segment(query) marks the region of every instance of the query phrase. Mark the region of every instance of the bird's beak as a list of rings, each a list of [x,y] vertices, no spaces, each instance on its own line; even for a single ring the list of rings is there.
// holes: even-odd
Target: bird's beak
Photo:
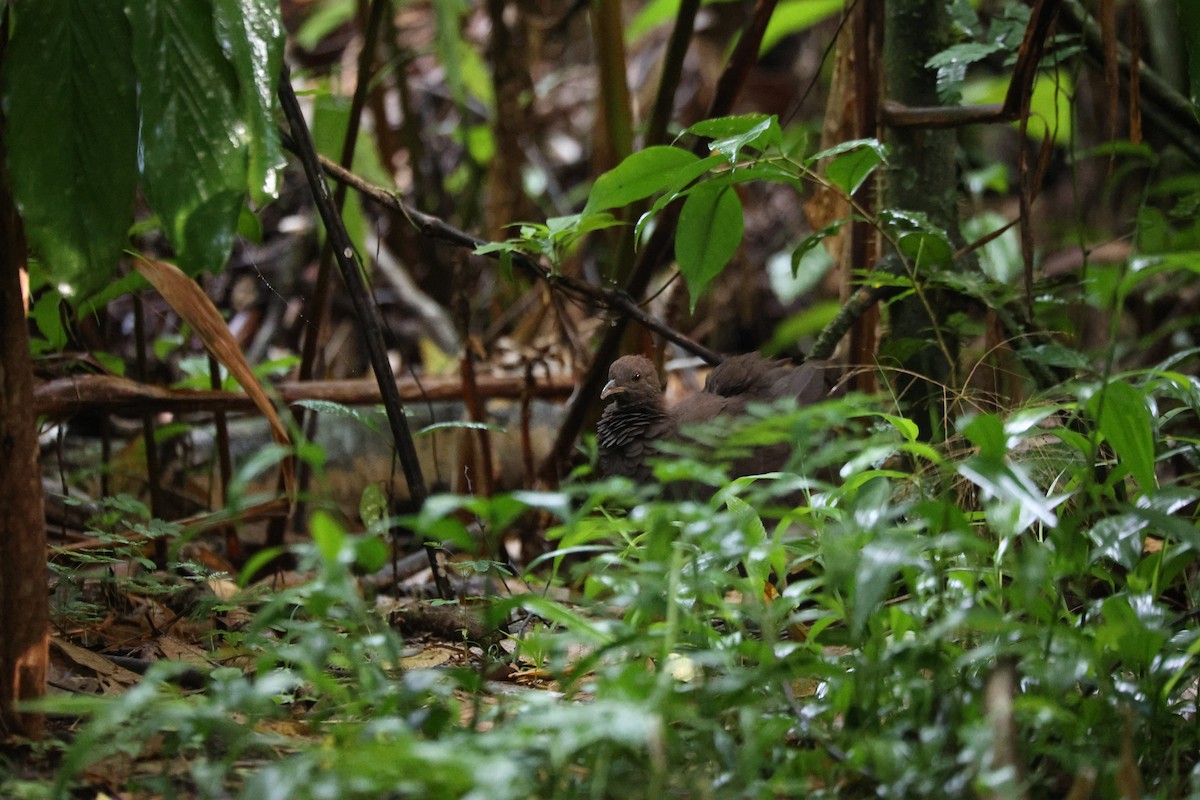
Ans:
[[[601,400],[604,400],[613,395],[623,393],[627,390],[625,387],[617,385],[616,380],[614,379],[608,382],[603,388],[600,395]]]

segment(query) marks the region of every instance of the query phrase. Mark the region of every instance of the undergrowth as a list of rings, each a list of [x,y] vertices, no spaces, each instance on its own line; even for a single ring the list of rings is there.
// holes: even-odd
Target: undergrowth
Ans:
[[[743,797],[1196,796],[1200,791],[1194,571],[1196,564],[1194,441],[1174,429],[1199,405],[1197,383],[1176,373],[1159,372],[1080,387],[1075,397],[1002,415],[978,414],[959,421],[959,435],[939,450],[918,442],[914,424],[853,397],[794,412],[767,412],[718,438],[734,448],[785,436],[799,444],[792,472],[725,483],[713,468],[680,457],[657,466],[663,481],[688,480],[690,499],[667,501],[658,487],[580,480],[558,493],[517,493],[488,500],[441,497],[408,522],[441,540],[465,534],[456,511],[465,506],[492,526],[505,526],[531,508],[557,517],[548,535],[559,548],[532,566],[532,581],[573,586],[570,603],[539,593],[487,599],[480,607],[516,647],[489,647],[478,668],[401,669],[406,645],[363,597],[352,574],[381,564],[377,539],[347,533],[325,515],[312,518],[313,542],[296,549],[312,580],[270,596],[247,627],[213,644],[230,665],[213,670],[199,692],[179,688],[179,665],[160,664],[123,696],[54,698],[47,709],[88,719],[65,748],[55,796],[69,796],[86,766],[118,752],[179,765],[131,780],[130,790],[164,796],[270,798],[489,797]],[[505,659],[553,680],[544,690],[500,691],[486,678]],[[47,796],[10,779],[4,796]],[[1121,411],[1120,430],[1104,420],[1104,407]]]

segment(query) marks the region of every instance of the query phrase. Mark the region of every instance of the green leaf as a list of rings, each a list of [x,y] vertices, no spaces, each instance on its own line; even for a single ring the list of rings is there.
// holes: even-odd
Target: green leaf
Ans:
[[[62,299],[58,292],[48,291],[40,294],[30,308],[29,316],[35,323],[38,331],[44,339],[42,346],[49,351],[61,351],[66,345],[68,341],[68,333],[62,318]],[[39,341],[35,336],[31,343],[36,351],[40,351]]]
[[[319,153],[335,160],[340,158],[343,142],[348,129],[352,99],[323,91],[315,95],[312,125],[313,142]],[[395,188],[395,183],[391,171],[386,169],[369,134],[360,129],[355,145],[353,169],[368,180],[381,186]]]
[[[837,315],[841,309],[841,304],[836,300],[815,303],[786,318],[776,326],[771,339],[762,349],[765,355],[775,355],[794,347],[799,340],[816,335],[826,327]]]
[[[513,498],[529,508],[534,508],[546,511],[564,520],[571,519],[573,512],[570,494],[562,492],[522,490],[511,493]]]
[[[1019,351],[1020,357],[1025,360],[1053,367],[1062,367],[1078,371],[1086,371],[1090,369],[1091,365],[1086,355],[1077,350],[1054,344],[1044,344]]]
[[[611,644],[613,638],[602,626],[578,613],[551,599],[530,593],[502,599],[495,603],[497,612],[505,612],[511,609],[520,608],[542,617],[551,622],[563,626],[591,645],[604,646]]]
[[[143,187],[152,208],[160,216],[181,268],[190,274],[220,269],[228,257],[236,235],[238,219],[246,191],[250,132],[241,114],[238,77],[216,40],[211,4],[186,0],[127,0],[126,12],[133,30],[133,50],[140,90]]]
[[[379,571],[387,561],[389,552],[387,544],[377,536],[362,536],[354,538],[354,558],[356,566],[366,574],[373,574]]]
[[[306,18],[295,36],[296,43],[305,50],[313,50],[327,36],[354,19],[355,9],[355,0],[326,0],[326,2],[315,4],[315,8]]]
[[[249,160],[248,191],[256,204],[261,205],[278,196],[286,163],[274,115],[277,104],[276,93],[283,56],[284,34],[278,0],[217,0],[213,6],[215,30],[223,51],[237,72],[241,111],[249,132]]]
[[[961,475],[977,485],[991,498],[1010,503],[1021,511],[1023,516],[1035,517],[1048,526],[1057,525],[1057,518],[1054,512],[1054,506],[1064,498],[1054,501],[1049,499],[1019,465],[1015,465],[996,457],[980,455],[972,457],[959,464],[957,470]]]
[[[601,175],[593,185],[583,213],[587,214],[615,207],[621,207],[650,196],[672,185],[679,171],[696,163],[699,159],[690,152],[676,147],[664,146],[654,146],[630,155],[614,168]]]
[[[1165,608],[1151,596],[1123,593],[1105,599],[1102,604],[1103,624],[1097,628],[1096,641],[1101,648],[1114,652],[1131,670],[1146,670],[1157,659],[1162,657],[1163,647],[1167,639]]]
[[[318,509],[313,515],[310,521],[310,532],[314,543],[323,560],[330,564],[338,563],[342,545],[345,540],[345,533],[339,524],[326,512]]]
[[[467,421],[450,421],[446,422],[436,423],[424,427],[414,434],[415,438],[446,430],[481,430],[499,433],[505,433],[506,429],[498,424]]]
[[[743,148],[752,148],[761,151],[773,145],[777,147],[782,145],[782,133],[776,116],[748,115],[744,117],[725,118],[715,122],[729,122],[730,120],[748,123],[757,119],[756,123],[734,133],[715,140],[710,145],[710,150],[724,156],[730,164],[736,164]],[[704,127],[703,122],[691,128],[694,133],[698,127]]]
[[[14,196],[24,221],[29,243],[48,282],[63,294],[84,298],[107,284],[115,275],[120,254],[128,239],[137,171],[137,118],[133,64],[129,57],[130,30],[119,4],[89,0],[21,0],[11,10],[12,37],[4,66],[4,102],[7,118],[6,149]]]
[[[966,418],[959,423],[959,429],[978,449],[980,455],[989,458],[1003,459],[1007,454],[1007,439],[1003,424],[998,416],[994,414],[978,414],[971,417]]]
[[[548,243],[560,249],[568,247],[584,235],[593,231],[606,229],[624,224],[607,212],[596,213],[576,214],[548,218],[544,227],[544,235]],[[522,234],[526,233],[523,227]],[[540,229],[544,226],[536,226]]]
[[[869,618],[880,606],[890,590],[893,582],[904,566],[927,567],[920,555],[920,542],[914,536],[892,535],[869,541],[859,550],[854,579],[855,594],[851,617],[851,632],[856,637],[860,636]]]
[[[867,178],[885,159],[885,152],[883,146],[873,140],[865,140],[859,147],[835,154],[826,166],[826,179],[848,195],[853,195]]]
[[[340,159],[344,140],[349,124],[351,99],[322,91],[314,97],[312,121],[312,134],[315,146],[319,153],[335,160]],[[356,141],[353,160],[353,170],[379,186],[394,187],[394,181],[390,172],[384,168],[371,138],[366,132],[360,129]],[[367,244],[368,224],[360,203],[356,198],[348,198],[342,213],[343,222],[353,245],[359,252],[363,252]]]
[[[651,207],[637,222],[635,228],[635,237],[640,240],[646,225],[665,207],[686,193],[686,187],[711,170],[725,164],[726,160],[721,155],[711,155],[679,170],[674,175],[672,181]],[[747,170],[739,170],[738,175],[742,175]]]
[[[331,401],[312,399],[296,401],[295,405],[322,414],[353,420],[363,425],[373,432],[382,435],[382,430],[379,424],[379,412],[362,410]]]
[[[700,121],[686,128],[685,132],[715,140],[731,138],[742,136],[761,126],[764,121],[771,119],[768,115],[760,113],[743,114],[712,118]]]
[[[806,31],[837,13],[844,5],[844,0],[786,0],[778,5],[770,18],[760,46],[760,54],[768,51],[784,38],[792,34]]]
[[[676,17],[680,7],[680,0],[649,0],[637,13],[626,27],[625,34],[626,43],[633,43],[648,31],[667,21]]]
[[[735,253],[741,241],[744,228],[742,205],[733,186],[716,186],[705,183],[689,194],[680,213],[675,242],[675,256],[689,289],[692,309],[701,293]]]
[[[947,68],[964,68],[968,65],[982,60],[995,53],[1005,49],[1002,42],[966,42],[953,45],[938,53],[928,59],[925,66],[932,70]]]
[[[1089,415],[1096,419],[1100,432],[1112,447],[1122,465],[1126,466],[1145,493],[1152,492],[1156,486],[1154,467],[1154,438],[1152,420],[1142,391],[1123,380],[1115,379],[1090,397],[1086,404]]]
[[[879,213],[879,219],[885,229],[896,241],[901,252],[917,266],[934,265],[945,266],[953,261],[954,249],[945,230],[929,221],[923,213],[885,209]]]
[[[359,515],[362,522],[369,528],[379,524],[388,516],[388,501],[386,495],[378,483],[371,482],[365,485],[361,494],[359,502]]]
[[[843,225],[850,220],[846,219],[839,219],[831,223],[820,230],[806,237],[794,250],[791,257],[793,275],[797,277],[802,260],[807,253],[817,246],[825,239],[837,234]]]
[[[1072,78],[1067,70],[1040,72],[1035,78],[1030,101],[1030,115],[1026,127],[1027,137],[1040,144],[1050,133],[1055,144],[1063,144],[1072,141],[1072,98],[1075,92]],[[962,104],[980,104],[1003,103],[1008,90],[1009,79],[1005,78],[970,79],[962,87]]]
[[[1132,513],[1124,513],[1103,517],[1087,534],[1096,548],[1096,555],[1110,560],[1128,569],[1134,569],[1143,551],[1143,532],[1149,522]]]

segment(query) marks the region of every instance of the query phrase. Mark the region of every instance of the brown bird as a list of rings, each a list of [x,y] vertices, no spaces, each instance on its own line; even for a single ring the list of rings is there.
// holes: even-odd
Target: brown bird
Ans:
[[[749,403],[768,403],[789,398],[804,406],[828,397],[836,372],[826,364],[810,361],[797,367],[781,360],[770,360],[754,352],[730,357],[712,370],[702,391],[667,409],[657,373],[651,360],[637,355],[621,357],[610,366],[609,379],[600,396],[615,401],[606,407],[597,425],[600,470],[607,476],[621,475],[644,483],[653,477],[647,460],[660,454],[659,442],[682,440],[681,429],[723,417],[736,417],[745,413]],[[786,443],[757,447],[748,455],[730,464],[730,477],[776,471],[783,467],[791,450]]]

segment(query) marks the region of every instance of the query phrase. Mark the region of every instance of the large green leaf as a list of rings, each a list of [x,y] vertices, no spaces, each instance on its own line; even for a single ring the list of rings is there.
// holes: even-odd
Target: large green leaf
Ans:
[[[742,205],[733,186],[706,184],[701,185],[690,194],[681,209],[675,241],[675,256],[689,289],[693,309],[700,294],[731,258],[741,241],[744,228]]]
[[[751,148],[761,151],[771,146],[779,147],[782,143],[782,133],[776,115],[762,117],[758,122],[742,132],[717,139],[710,144],[711,151],[720,153],[726,157],[730,164],[736,164],[743,148]]]
[[[286,163],[273,113],[276,106],[276,93],[283,56],[284,34],[278,0],[217,0],[213,7],[216,34],[225,55],[235,67],[238,80],[242,114],[249,130],[249,192],[255,203],[261,204],[278,197],[283,169]]]
[[[251,131],[243,119],[238,77],[216,38],[211,4],[186,0],[128,0],[126,10],[133,29],[133,51],[140,87],[143,187],[151,206],[157,212],[174,247],[180,266],[190,274],[219,269],[227,258],[236,236],[238,218],[247,189]]]
[[[1116,379],[1087,400],[1088,413],[1097,421],[1101,433],[1109,443],[1122,465],[1128,468],[1144,492],[1151,493],[1156,487],[1154,464],[1155,456],[1152,420],[1142,391],[1123,380]]]
[[[848,195],[853,195],[878,165],[885,162],[887,151],[885,146],[872,138],[847,142],[823,152],[831,158],[826,166],[826,178]]]
[[[1057,518],[1054,511],[1055,506],[1065,498],[1047,498],[1022,466],[999,458],[978,455],[971,457],[957,465],[957,472],[982,489],[988,497],[1010,504],[1012,508],[1019,509],[1022,520],[1017,527],[1022,530],[1036,518],[1046,525],[1051,526],[1057,525]]]
[[[12,7],[12,35],[5,64],[4,101],[7,112],[7,156],[14,194],[24,220],[29,242],[49,281],[67,295],[85,297],[112,280],[121,251],[128,238],[137,170],[136,158],[137,126],[133,65],[129,57],[130,28],[118,3],[95,0],[17,0]]]
[[[706,173],[727,163],[725,157],[720,155],[711,155],[677,170],[672,175],[672,181],[667,185],[662,193],[654,202],[651,207],[637,222],[635,228],[636,238],[640,241],[646,226],[654,219],[661,210],[684,194],[687,187]],[[743,174],[745,169],[738,173]]]
[[[715,140],[710,145],[710,151],[723,154],[730,164],[736,164],[742,149],[747,147],[761,151],[772,145],[777,147],[782,144],[782,133],[776,115],[754,114],[722,117],[699,121],[688,128],[687,132]]]
[[[589,195],[584,214],[622,206],[647,197],[672,185],[679,171],[700,161],[695,155],[683,149],[669,146],[653,146],[627,156],[619,165],[598,177]]]

